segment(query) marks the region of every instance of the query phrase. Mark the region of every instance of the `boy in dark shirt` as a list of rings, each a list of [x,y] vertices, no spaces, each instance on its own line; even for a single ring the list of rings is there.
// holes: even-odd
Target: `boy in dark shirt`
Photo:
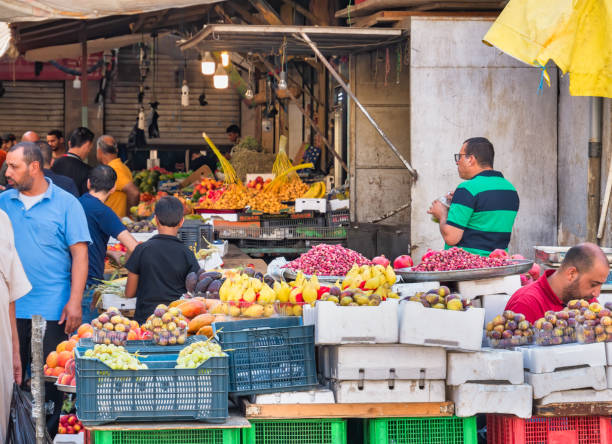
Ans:
[[[199,266],[194,254],[177,237],[178,231],[183,223],[183,207],[180,201],[174,197],[167,196],[162,198],[156,203],[155,216],[159,234],[142,244],[138,245],[126,264],[128,275],[125,296],[129,298],[137,297],[134,319],[142,324],[151,315],[158,304],[167,304],[179,298],[186,292],[185,281],[187,273],[199,271]]]

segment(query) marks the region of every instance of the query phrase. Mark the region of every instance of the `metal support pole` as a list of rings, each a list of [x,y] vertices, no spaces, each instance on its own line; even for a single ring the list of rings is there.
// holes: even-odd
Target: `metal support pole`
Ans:
[[[43,342],[46,326],[46,320],[41,316],[35,314],[32,318],[32,325],[31,348],[32,355],[31,376],[31,390],[33,401],[32,415],[35,420],[36,430],[36,442],[37,444],[46,442],[45,438],[46,430],[45,398],[45,386],[43,372],[44,357],[43,352]]]
[[[590,97],[590,130],[588,146],[587,207],[587,240],[591,242],[596,242],[598,227],[598,223],[600,216],[601,178],[602,137],[602,121],[603,101],[601,97]]]
[[[297,106],[299,110],[310,125],[313,129],[321,138],[330,151],[336,158],[346,172],[350,174],[347,166],[340,155],[336,152],[331,144],[326,137],[322,134],[317,125],[310,117],[293,94],[289,88],[286,91],[291,99]],[[257,55],[269,72],[273,73],[276,79],[279,80],[279,76],[276,72],[274,68],[265,58],[260,55]]]
[[[317,57],[324,65],[356,104],[387,144],[400,160],[412,175],[415,180],[417,179],[417,172],[404,157],[394,145],[354,94],[349,87],[343,80],[341,76],[337,72],[322,54],[316,45],[311,40],[305,32],[300,32],[300,35],[305,42],[311,47]]]
[[[82,55],[81,78],[81,109],[82,127],[88,127],[88,75],[87,71],[88,67],[88,57],[86,25],[83,25],[81,37]]]

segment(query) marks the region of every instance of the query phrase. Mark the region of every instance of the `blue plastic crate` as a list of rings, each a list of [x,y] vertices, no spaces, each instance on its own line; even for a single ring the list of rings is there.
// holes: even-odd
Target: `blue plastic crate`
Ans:
[[[175,369],[177,353],[156,353],[139,357],[140,361],[147,364],[148,370],[113,370],[99,360],[84,357],[85,347],[76,347],[75,352],[77,387],[77,415],[84,425],[94,425],[117,421],[122,422],[153,421],[187,421],[224,422],[228,416],[228,357],[212,357],[195,369]]]
[[[229,354],[229,392],[237,394],[251,394],[298,390],[307,390],[317,385],[314,339],[314,325],[304,326],[300,317],[280,317],[243,321],[213,323],[213,330],[222,347]]]
[[[152,339],[146,340],[130,340],[123,346],[128,352],[133,353],[138,352],[142,354],[173,353],[178,354],[182,349],[188,345],[198,341],[207,341],[209,337],[202,335],[194,335],[186,338],[185,344],[179,345],[180,344],[161,346],[156,344]],[[82,349],[82,353],[84,353],[84,349],[91,348],[96,345],[91,338],[80,338],[77,346]]]

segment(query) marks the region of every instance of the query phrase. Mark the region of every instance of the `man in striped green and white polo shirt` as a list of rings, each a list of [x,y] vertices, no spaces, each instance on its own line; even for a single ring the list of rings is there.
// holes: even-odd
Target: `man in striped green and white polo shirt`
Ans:
[[[454,155],[460,177],[465,180],[457,188],[453,194],[449,209],[438,200],[434,201],[428,212],[439,220],[440,231],[445,242],[445,248],[456,246],[475,254],[485,256],[495,249],[507,249],[511,236],[512,229],[519,207],[519,197],[515,188],[500,172],[493,169],[494,149],[490,141],[482,137],[475,137],[465,141],[459,153]]]

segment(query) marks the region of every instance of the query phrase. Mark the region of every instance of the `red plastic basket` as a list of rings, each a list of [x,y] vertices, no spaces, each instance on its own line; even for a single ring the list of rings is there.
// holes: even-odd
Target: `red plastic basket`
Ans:
[[[612,423],[610,417],[596,416],[572,417],[534,417],[527,419],[523,419],[507,415],[487,415],[487,444],[612,444]]]

